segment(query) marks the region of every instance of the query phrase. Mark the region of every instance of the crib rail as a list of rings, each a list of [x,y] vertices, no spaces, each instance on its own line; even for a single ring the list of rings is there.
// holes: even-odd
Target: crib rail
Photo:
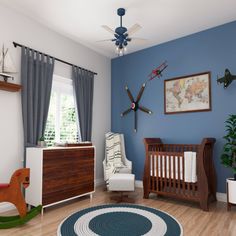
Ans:
[[[173,152],[180,152],[191,151],[198,152],[200,145],[192,144],[164,144],[161,143],[157,144],[149,145],[149,151],[156,151]]]

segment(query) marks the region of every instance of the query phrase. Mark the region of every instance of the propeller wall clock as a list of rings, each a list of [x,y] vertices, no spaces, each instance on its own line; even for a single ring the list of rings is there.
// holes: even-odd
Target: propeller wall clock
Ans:
[[[166,61],[152,71],[148,76],[148,80],[144,83],[140,89],[140,90],[136,99],[135,101],[134,98],[128,87],[129,86],[125,86],[125,91],[126,89],[129,98],[131,102],[131,104],[130,108],[129,108],[122,113],[121,114],[122,117],[128,114],[129,112],[134,111],[134,132],[137,132],[137,111],[140,110],[143,112],[150,114],[152,114],[152,111],[145,107],[140,105],[139,103],[143,94],[145,88],[147,83],[157,77],[160,78],[162,75],[162,73],[166,68],[168,66]]]

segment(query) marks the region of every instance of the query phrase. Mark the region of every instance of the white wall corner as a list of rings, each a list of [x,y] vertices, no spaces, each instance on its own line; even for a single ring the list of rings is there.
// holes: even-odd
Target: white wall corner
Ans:
[[[6,212],[12,210],[16,209],[14,205],[10,203],[6,202],[2,202],[1,204],[0,202],[0,213]]]

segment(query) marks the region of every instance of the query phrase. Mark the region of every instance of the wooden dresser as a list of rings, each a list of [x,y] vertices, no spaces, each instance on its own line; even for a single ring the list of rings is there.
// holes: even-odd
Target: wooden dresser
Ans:
[[[94,146],[77,146],[75,147],[71,147],[35,148],[27,148],[26,153],[26,167],[30,168],[30,185],[26,190],[26,203],[32,206],[36,206],[41,205],[45,207],[81,196],[89,194],[92,198],[92,194],[95,190],[95,150]]]

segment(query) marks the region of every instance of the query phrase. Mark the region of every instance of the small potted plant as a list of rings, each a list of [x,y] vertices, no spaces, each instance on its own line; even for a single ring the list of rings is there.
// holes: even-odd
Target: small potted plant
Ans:
[[[225,120],[226,126],[225,125],[227,134],[223,137],[225,139],[226,143],[225,143],[223,148],[223,152],[221,156],[221,163],[225,166],[232,169],[234,176],[234,178],[228,178],[227,180],[228,192],[227,190],[228,198],[228,203],[231,203],[236,204],[236,115],[230,115],[226,121]]]
[[[38,146],[42,147],[46,147],[46,144],[44,136],[40,137],[40,138],[38,142]]]

